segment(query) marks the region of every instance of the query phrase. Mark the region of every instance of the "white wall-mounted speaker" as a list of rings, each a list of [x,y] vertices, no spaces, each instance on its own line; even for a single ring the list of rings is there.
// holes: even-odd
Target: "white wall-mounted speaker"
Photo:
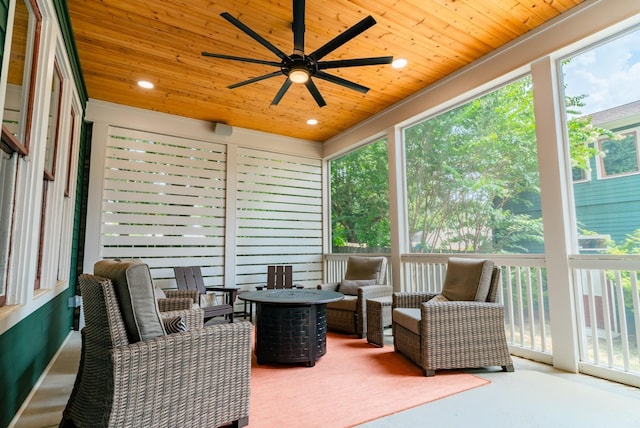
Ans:
[[[220,136],[231,136],[233,132],[233,128],[231,126],[221,123],[214,123],[214,131],[215,135]]]

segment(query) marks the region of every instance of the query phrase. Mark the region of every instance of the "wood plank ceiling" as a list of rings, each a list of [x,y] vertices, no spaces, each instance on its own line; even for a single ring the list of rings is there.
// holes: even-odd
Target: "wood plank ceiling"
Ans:
[[[368,15],[372,15],[378,23],[322,59],[329,60],[384,56],[408,59],[408,66],[398,70],[389,65],[356,67],[327,70],[333,74],[371,88],[366,95],[320,79],[313,79],[328,105],[320,108],[303,85],[293,84],[278,105],[272,107],[271,102],[285,79],[284,75],[232,89],[226,86],[278,70],[265,65],[204,57],[200,53],[205,51],[279,62],[275,55],[220,16],[221,12],[228,12],[288,55],[293,53],[292,0],[67,0],[83,73],[90,98],[146,109],[321,142],[366,119],[579,4],[579,0],[306,0],[305,54],[309,54]],[[145,90],[135,84],[140,79],[154,82],[155,89]],[[318,125],[310,126],[305,123],[310,118],[318,119]]]

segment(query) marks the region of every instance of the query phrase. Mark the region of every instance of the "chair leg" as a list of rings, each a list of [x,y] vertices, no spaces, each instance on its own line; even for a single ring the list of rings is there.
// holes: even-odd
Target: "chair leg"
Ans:
[[[248,415],[247,417],[241,418],[232,422],[232,427],[234,428],[238,428],[243,427],[248,425]]]
[[[514,372],[514,366],[512,365],[505,365],[507,366],[502,366],[502,370],[506,372]]]
[[[431,370],[425,369],[423,372],[425,377],[431,377],[435,376],[435,370]]]

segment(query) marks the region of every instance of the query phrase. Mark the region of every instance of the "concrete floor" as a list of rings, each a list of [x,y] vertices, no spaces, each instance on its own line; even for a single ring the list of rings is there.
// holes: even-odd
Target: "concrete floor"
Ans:
[[[361,425],[360,428],[457,427],[491,428],[510,427],[526,428],[531,427],[557,428],[572,427],[640,427],[640,389],[583,375],[563,372],[546,365],[514,357],[515,373],[504,373],[495,369],[479,369],[467,371],[492,382],[485,386],[467,391]],[[80,336],[78,332],[72,332],[45,376],[11,427],[22,428],[58,427],[62,412],[72,388],[79,362]],[[392,338],[387,331],[385,341],[390,344]]]

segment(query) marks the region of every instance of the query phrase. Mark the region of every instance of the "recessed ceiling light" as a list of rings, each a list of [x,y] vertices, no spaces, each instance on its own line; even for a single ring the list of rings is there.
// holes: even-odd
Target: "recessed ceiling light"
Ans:
[[[148,89],[150,89],[154,87],[153,83],[152,83],[148,81],[144,81],[140,80],[142,81],[138,81],[138,85],[143,88]]]
[[[406,59],[402,58],[397,58],[399,59],[395,59],[392,63],[392,67],[395,68],[402,68],[406,66],[408,62],[407,61]]]
[[[307,122],[308,125],[316,125],[318,124],[318,120],[314,119],[308,119]]]

